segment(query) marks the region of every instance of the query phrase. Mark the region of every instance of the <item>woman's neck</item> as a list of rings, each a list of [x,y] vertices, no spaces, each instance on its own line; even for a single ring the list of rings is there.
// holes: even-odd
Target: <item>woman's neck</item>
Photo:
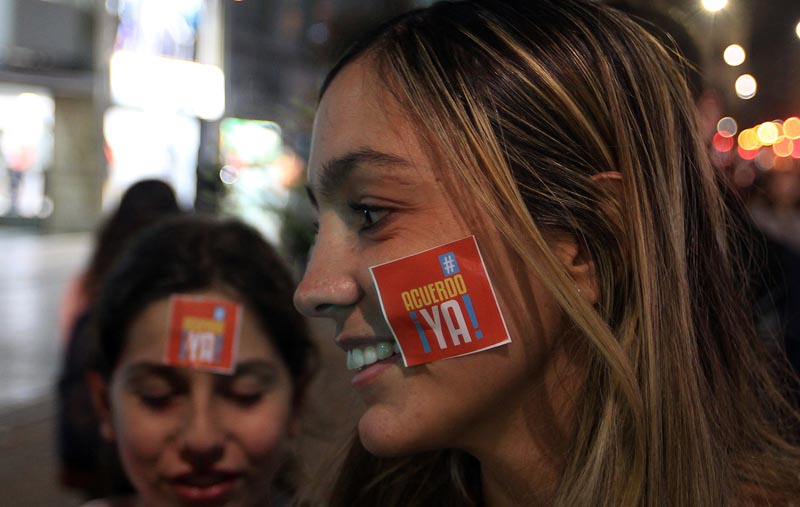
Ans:
[[[551,504],[564,466],[565,455],[564,436],[543,428],[530,428],[529,421],[524,425],[510,430],[497,438],[493,446],[484,452],[479,451],[475,454],[481,464],[481,479],[485,505],[489,507],[544,506]]]
[[[513,404],[504,404],[484,426],[474,441],[465,449],[481,462],[481,478],[485,505],[491,507],[551,505],[564,469],[572,439],[576,396],[582,384],[583,376],[571,360],[563,357],[552,365],[534,385],[529,385],[526,393],[516,396]]]

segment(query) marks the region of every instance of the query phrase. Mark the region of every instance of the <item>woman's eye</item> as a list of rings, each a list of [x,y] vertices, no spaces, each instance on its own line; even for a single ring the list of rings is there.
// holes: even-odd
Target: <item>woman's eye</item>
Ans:
[[[267,387],[259,382],[250,381],[245,378],[237,382],[234,382],[230,385],[223,387],[221,392],[224,397],[236,404],[242,406],[247,406],[255,404],[261,400],[267,391]]]
[[[139,400],[146,406],[152,409],[158,410],[163,409],[168,407],[174,399],[174,393],[168,392],[170,393],[139,393],[138,396]]]
[[[390,211],[386,208],[362,204],[354,203],[349,205],[351,209],[357,216],[357,220],[359,225],[359,229],[363,231],[368,230],[379,224],[379,223]]]
[[[265,392],[261,391],[231,391],[227,393],[227,397],[235,403],[242,406],[247,406],[257,404],[262,398]]]
[[[270,379],[257,378],[251,375],[244,375],[240,377],[234,378],[232,382],[223,384],[219,392],[227,399],[239,406],[246,407],[257,403],[262,400],[265,394],[270,388],[271,383]]]

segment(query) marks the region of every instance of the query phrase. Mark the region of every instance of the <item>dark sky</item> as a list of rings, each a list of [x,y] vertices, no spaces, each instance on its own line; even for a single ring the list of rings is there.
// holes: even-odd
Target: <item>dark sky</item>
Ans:
[[[744,116],[753,119],[752,123],[786,117],[792,115],[800,115],[800,41],[795,32],[795,28],[800,19],[800,0],[748,0],[748,6],[752,16],[752,37],[750,42],[749,63],[751,72],[756,78],[759,84],[759,94],[747,104]]]

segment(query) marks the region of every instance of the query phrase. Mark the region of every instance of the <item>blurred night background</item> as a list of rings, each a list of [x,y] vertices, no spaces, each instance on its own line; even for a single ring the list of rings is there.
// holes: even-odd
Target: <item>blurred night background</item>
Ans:
[[[52,384],[63,339],[58,329],[59,305],[68,280],[84,267],[93,243],[92,233],[131,183],[155,177],[171,184],[183,208],[238,216],[258,227],[300,272],[310,240],[310,212],[302,186],[320,80],[343,48],[368,27],[401,12],[433,2],[419,0],[0,0],[0,481],[2,505],[76,505],[80,502],[58,488],[52,457]],[[713,163],[730,177],[752,210],[755,222],[773,237],[800,252],[800,26],[800,0],[629,0],[631,7],[659,8],[684,26],[698,46],[707,92],[700,100]]]

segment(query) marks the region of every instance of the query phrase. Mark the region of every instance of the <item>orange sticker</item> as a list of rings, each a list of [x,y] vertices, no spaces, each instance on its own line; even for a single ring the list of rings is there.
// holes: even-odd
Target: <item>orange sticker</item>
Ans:
[[[189,367],[229,374],[234,371],[241,321],[241,305],[225,299],[183,296],[172,296],[170,302],[170,314],[168,339],[165,362],[172,366]]]
[[[482,351],[511,342],[508,331],[474,236],[470,236],[426,251],[370,268],[384,315],[400,347],[405,365],[411,366]]]

